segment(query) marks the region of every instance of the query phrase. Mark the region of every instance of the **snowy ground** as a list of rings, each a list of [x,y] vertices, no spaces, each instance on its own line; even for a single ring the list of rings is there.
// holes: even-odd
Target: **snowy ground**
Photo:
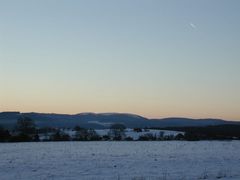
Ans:
[[[3,180],[59,180],[89,180],[116,180],[120,179],[139,180],[149,179],[158,180],[171,180],[215,179],[229,179],[240,180],[240,141],[202,141],[196,142],[174,141],[148,142],[103,142],[51,142],[29,143],[0,143],[0,179]]]

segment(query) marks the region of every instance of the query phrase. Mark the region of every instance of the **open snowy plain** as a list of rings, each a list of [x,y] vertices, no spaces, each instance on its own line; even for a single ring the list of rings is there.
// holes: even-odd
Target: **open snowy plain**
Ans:
[[[160,180],[177,180],[210,179],[223,179],[240,180],[240,141],[202,141],[196,142],[174,141],[164,141],[160,142],[52,142],[30,143],[0,143],[0,180],[83,180],[120,180],[124,179],[135,180],[143,180],[147,179]]]

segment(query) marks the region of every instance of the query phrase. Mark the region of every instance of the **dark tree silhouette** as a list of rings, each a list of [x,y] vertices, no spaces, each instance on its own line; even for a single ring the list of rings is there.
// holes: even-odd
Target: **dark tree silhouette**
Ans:
[[[76,128],[75,126],[75,132],[76,130],[75,136],[75,140],[80,141],[84,141],[88,140],[88,130],[87,129],[81,128],[77,126]]]
[[[17,135],[12,136],[10,141],[15,142],[26,142],[35,140],[36,132],[36,127],[34,122],[31,118],[23,116],[22,116],[17,120],[16,129]]]
[[[8,140],[12,137],[11,136],[8,130],[7,130],[0,126],[0,142],[5,142],[10,141]]]
[[[67,134],[59,130],[60,131],[58,131],[50,137],[50,140],[55,141],[69,141],[70,140],[70,136]]]
[[[94,129],[89,129],[88,132],[88,140],[94,141],[101,140],[100,136],[98,135]]]
[[[16,127],[17,132],[21,133],[19,134],[32,135],[36,133],[36,127],[34,122],[31,118],[22,116],[18,119]]]
[[[125,132],[126,126],[122,124],[113,124],[110,128],[110,129],[109,133],[108,133],[110,137],[112,137],[113,140],[122,140],[126,137]]]

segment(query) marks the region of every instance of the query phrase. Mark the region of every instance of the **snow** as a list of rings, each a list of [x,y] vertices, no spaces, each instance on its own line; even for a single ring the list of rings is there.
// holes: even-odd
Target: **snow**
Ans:
[[[197,142],[175,141],[162,141],[142,142],[138,141],[126,142],[100,141],[98,142],[50,142],[28,143],[0,143],[0,179],[5,180],[49,180],[76,180],[80,179],[87,180],[116,180],[114,179],[138,180],[150,179],[157,180],[180,180],[209,179],[240,180],[240,158],[239,153],[240,145],[240,141],[201,141]]]
[[[162,131],[164,134],[164,136],[172,136],[170,135],[175,136],[179,134],[179,133],[184,134],[183,132],[174,131],[162,130],[147,129],[147,131],[144,131],[144,128],[142,132],[135,132],[131,129],[127,129],[126,132],[125,131],[127,138],[128,136],[133,138],[135,140],[139,139],[140,136],[143,136],[147,134],[152,134],[154,136],[158,137]]]
[[[164,136],[169,136],[171,135],[175,136],[180,133],[183,134],[184,134],[184,132],[172,131],[165,130],[161,130],[147,129],[147,131],[144,131],[144,129],[142,129],[142,132],[136,132],[132,129],[126,129],[125,131],[126,137],[132,137],[134,141],[135,140],[138,140],[140,136],[142,136],[147,134],[151,134],[158,137],[160,133],[160,132],[164,132]],[[101,136],[108,135],[108,133],[110,129],[103,129],[101,130],[95,130],[97,134]]]

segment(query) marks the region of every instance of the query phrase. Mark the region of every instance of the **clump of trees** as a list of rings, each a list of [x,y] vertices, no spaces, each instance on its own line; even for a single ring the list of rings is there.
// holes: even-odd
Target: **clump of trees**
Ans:
[[[10,141],[11,137],[11,135],[8,130],[7,130],[0,126],[0,142],[6,142]]]
[[[39,141],[39,135],[38,135],[36,130],[36,126],[34,122],[31,118],[23,116],[21,116],[17,121],[17,123],[15,129],[15,134],[14,132],[10,139],[11,142],[18,142]]]
[[[145,134],[141,136],[140,136],[138,140],[141,141],[153,141],[157,140],[157,139],[156,135],[153,135],[152,133],[149,133]]]
[[[207,140],[240,140],[240,125],[231,124],[227,124],[225,125],[208,126],[202,127],[170,127],[165,129],[167,130],[180,131],[185,132],[185,133],[184,137],[179,137],[182,139],[190,141]]]
[[[141,128],[140,128],[134,128],[133,131],[138,133],[143,131],[142,130]]]
[[[112,140],[121,141],[119,140],[123,140],[127,137],[126,136],[125,132],[126,126],[122,124],[113,124],[112,126],[111,124],[110,130],[108,134],[111,139],[112,137]]]
[[[94,129],[88,129],[82,128],[78,126],[77,126],[73,129],[76,131],[74,140],[79,141],[96,141],[101,140],[101,138],[96,132]]]
[[[36,132],[36,127],[35,123],[31,118],[22,116],[18,119],[16,126],[16,129],[19,133],[24,134],[35,134]]]
[[[50,136],[50,141],[67,141],[71,140],[70,136],[67,134],[59,130],[58,131]]]

